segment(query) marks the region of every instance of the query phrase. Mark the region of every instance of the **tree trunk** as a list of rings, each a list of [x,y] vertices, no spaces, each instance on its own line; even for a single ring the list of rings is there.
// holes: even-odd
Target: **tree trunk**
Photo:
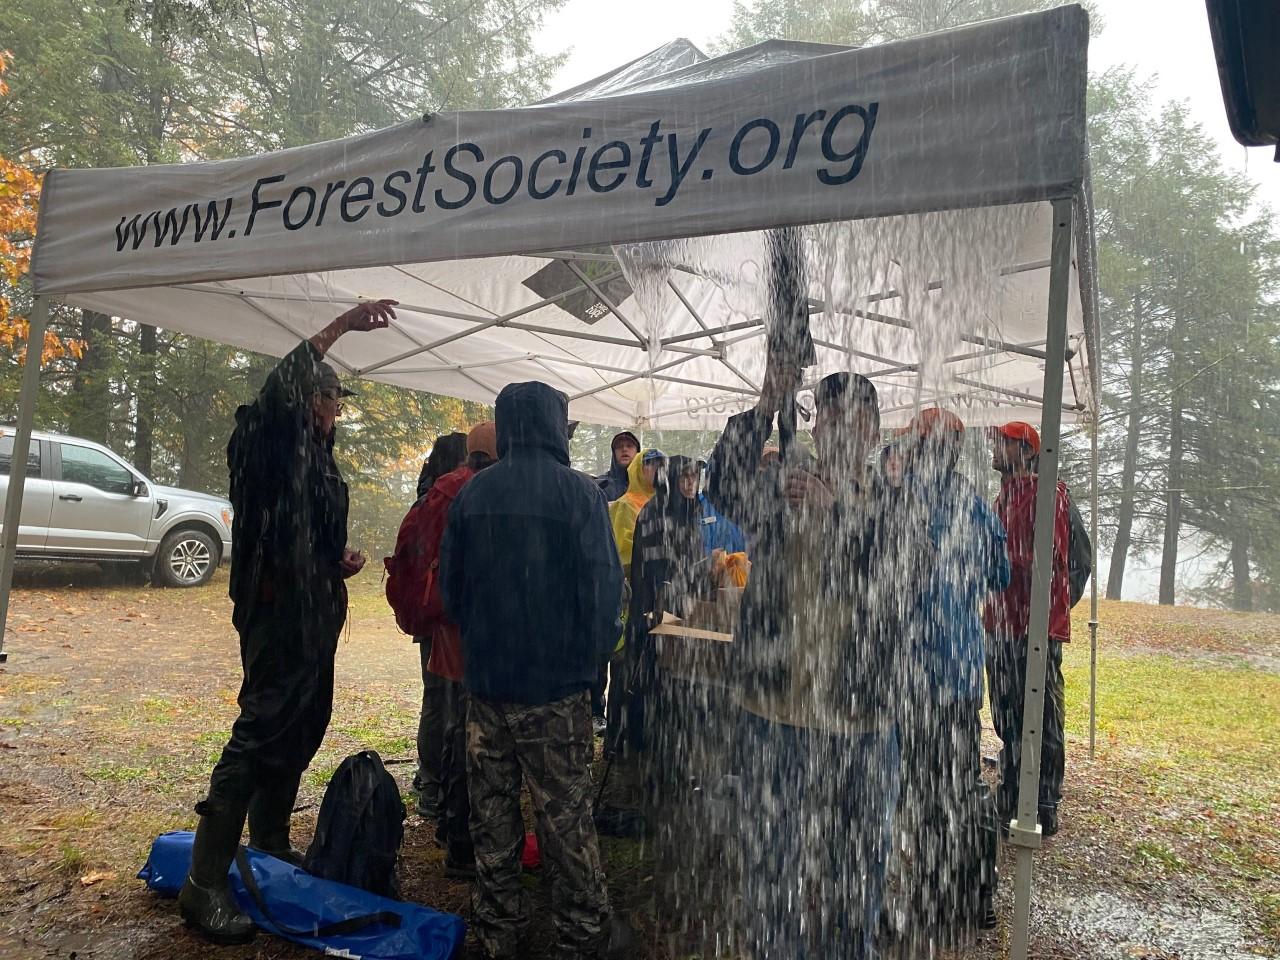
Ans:
[[[194,487],[193,477],[197,467],[194,456],[194,445],[189,436],[184,435],[178,474],[177,486],[190,489]]]
[[[84,353],[76,363],[72,384],[73,401],[69,406],[68,429],[74,435],[105,444],[108,439],[111,409],[108,373],[111,344],[111,318],[105,314],[82,310],[80,338],[88,345]]]
[[[1125,451],[1121,479],[1121,487],[1117,513],[1117,531],[1110,558],[1106,592],[1107,600],[1121,600],[1128,554],[1131,546],[1135,506],[1135,484],[1139,448],[1142,396],[1142,384],[1144,357],[1142,339],[1142,300],[1136,293],[1133,300],[1130,349],[1129,403]]]
[[[136,408],[134,462],[138,469],[147,477],[153,477],[153,443],[156,402],[156,386],[157,330],[153,325],[139,324],[139,360]]]
[[[1250,531],[1247,520],[1242,515],[1234,497],[1229,508],[1233,518],[1230,558],[1232,573],[1232,610],[1250,612],[1254,609],[1250,560]]]
[[[1183,317],[1180,312],[1174,322],[1170,368],[1171,395],[1170,400],[1169,456],[1166,493],[1166,514],[1160,573],[1159,602],[1162,606],[1175,604],[1177,563],[1182,507],[1183,405],[1180,393],[1179,376],[1184,324]]]

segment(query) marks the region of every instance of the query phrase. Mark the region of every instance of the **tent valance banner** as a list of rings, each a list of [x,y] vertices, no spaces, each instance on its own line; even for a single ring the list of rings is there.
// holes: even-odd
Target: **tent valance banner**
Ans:
[[[699,63],[638,84],[617,95],[503,110],[438,114],[351,138],[230,161],[94,170],[53,170],[47,177],[32,273],[37,293],[55,294],[514,254],[1064,197],[1076,192],[1083,176],[1086,16],[1077,6],[989,22],[899,43],[835,52],[790,45],[787,56],[735,59],[719,71]]]
[[[70,304],[279,356],[351,304],[379,296],[400,300],[399,320],[379,337],[344,338],[329,355],[339,369],[370,379],[486,403],[507,383],[539,378],[567,393],[573,417],[601,424],[707,430],[753,402],[764,370],[767,229],[803,223],[819,376],[852,368],[877,380],[890,426],[928,402],[954,406],[972,424],[1036,416],[1044,356],[1050,200],[1083,197],[1087,16],[1073,5],[862,50],[773,40],[713,60],[679,40],[587,84],[527,108],[440,115],[341,140],[232,161],[103,170],[54,170],[47,177],[33,267],[37,290]],[[1069,420],[1086,414],[1092,403],[1090,296],[1081,296],[1089,245],[1077,243],[1069,308]]]

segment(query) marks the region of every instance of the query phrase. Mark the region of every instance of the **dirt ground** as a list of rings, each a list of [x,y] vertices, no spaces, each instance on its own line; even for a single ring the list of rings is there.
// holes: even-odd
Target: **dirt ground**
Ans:
[[[240,666],[223,571],[208,588],[170,592],[137,585],[125,575],[88,566],[22,566],[13,598],[5,647],[11,658],[0,670],[0,912],[0,957],[141,960],[172,957],[289,958],[316,955],[272,937],[238,948],[210,948],[181,928],[174,903],[152,895],[135,876],[156,833],[194,826],[193,810],[234,717]],[[1063,831],[1036,857],[1033,956],[1090,960],[1238,960],[1280,953],[1280,618],[1109,604],[1103,610],[1098,756],[1087,758],[1087,642],[1068,648],[1068,769]],[[354,590],[350,628],[339,648],[334,718],[328,736],[304,782],[294,820],[295,844],[309,839],[324,784],[343,756],[369,746],[381,752],[408,796],[420,692],[417,651],[396,629],[371,573]],[[604,841],[612,898],[640,932],[634,957],[691,957],[705,944],[667,912],[653,908],[651,862],[636,842]],[[401,882],[405,898],[468,917],[469,887],[442,878],[443,859],[426,824],[412,815],[406,825]],[[985,960],[1006,955],[1013,884],[1003,882],[1000,927],[957,955]],[[551,952],[547,910],[534,910],[527,956],[535,959]],[[546,904],[539,880],[527,880],[535,903]],[[1005,850],[1002,876],[1013,879],[1012,856]],[[1081,619],[1075,636],[1088,639]]]

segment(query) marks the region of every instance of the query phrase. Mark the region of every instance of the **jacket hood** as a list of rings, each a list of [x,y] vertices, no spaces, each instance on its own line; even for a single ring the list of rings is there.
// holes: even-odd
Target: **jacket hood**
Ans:
[[[627,495],[638,497],[646,501],[654,495],[655,491],[654,486],[646,481],[643,471],[643,459],[646,454],[652,452],[657,448],[645,448],[638,453],[627,468],[628,482]]]
[[[513,451],[539,449],[549,453],[566,466],[570,463],[567,427],[567,399],[563,394],[546,384],[536,381],[511,384],[502,389],[495,402],[495,415],[499,458],[504,458]]]

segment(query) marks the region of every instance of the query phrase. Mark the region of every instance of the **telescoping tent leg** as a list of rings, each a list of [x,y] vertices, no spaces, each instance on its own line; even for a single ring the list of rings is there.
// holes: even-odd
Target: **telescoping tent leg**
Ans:
[[[3,541],[0,545],[0,663],[7,661],[4,643],[27,466],[35,408],[38,394],[40,364],[49,310],[48,299],[37,295],[34,301],[29,327],[20,396],[18,418],[12,453],[8,488],[4,511]]]
[[[1065,199],[1052,201],[1053,212],[1045,368],[1032,575],[1032,582],[1017,814],[1009,829],[1010,842],[1016,846],[1015,906],[1010,955],[1011,960],[1028,960],[1033,855],[1041,843],[1041,829],[1037,822],[1043,715],[1048,649],[1049,599],[1060,436],[1073,225],[1073,201]]]
[[[1098,608],[1098,585],[1097,581],[1098,563],[1098,450],[1099,412],[1095,407],[1093,430],[1091,440],[1091,558],[1092,572],[1090,580],[1090,619],[1088,624],[1090,635],[1090,682],[1089,705],[1089,759],[1094,760],[1096,744],[1097,643],[1097,634],[1099,621]]]

